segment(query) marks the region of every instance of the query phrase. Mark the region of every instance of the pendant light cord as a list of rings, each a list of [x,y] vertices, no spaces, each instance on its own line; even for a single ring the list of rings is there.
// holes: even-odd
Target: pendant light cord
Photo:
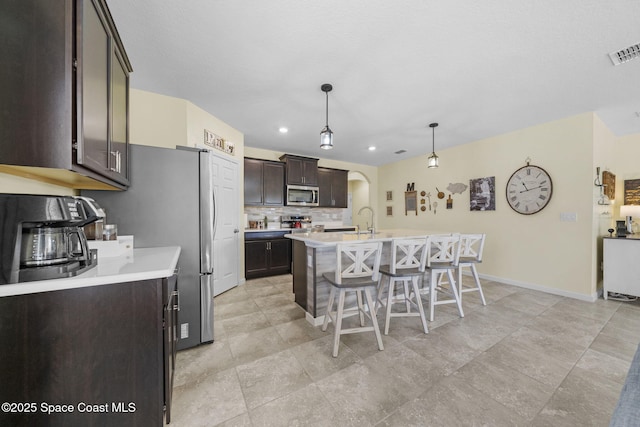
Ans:
[[[438,125],[438,123],[434,123],[436,122],[429,124],[429,128],[430,126],[432,130],[432,154],[435,154],[435,127],[439,126]]]
[[[326,127],[328,127],[328,91],[325,91],[326,97]]]

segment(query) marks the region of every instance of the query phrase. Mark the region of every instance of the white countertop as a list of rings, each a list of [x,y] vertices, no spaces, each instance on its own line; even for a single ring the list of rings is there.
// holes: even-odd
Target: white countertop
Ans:
[[[423,238],[429,235],[442,234],[448,234],[451,232],[436,230],[423,230],[401,229],[389,229],[385,230],[379,230],[373,235],[369,233],[341,232],[309,233],[286,234],[285,237],[295,240],[303,241],[308,247],[325,247],[334,246],[338,243],[347,242],[374,241],[390,241],[395,238]]]
[[[246,233],[251,232],[263,232],[284,231],[299,230],[301,229],[283,228],[269,228],[257,229],[245,228],[244,232]],[[324,229],[353,229],[356,227],[352,225],[335,225],[327,226],[325,225]]]
[[[97,266],[75,277],[0,285],[0,297],[77,288],[108,284],[163,278],[172,276],[177,265],[181,248],[173,245],[172,247],[138,248],[127,254],[116,257],[99,257]]]
[[[292,229],[290,228],[264,228],[260,229],[256,228],[255,229],[249,228],[245,228],[245,233],[250,232],[265,232],[284,231],[289,231]]]

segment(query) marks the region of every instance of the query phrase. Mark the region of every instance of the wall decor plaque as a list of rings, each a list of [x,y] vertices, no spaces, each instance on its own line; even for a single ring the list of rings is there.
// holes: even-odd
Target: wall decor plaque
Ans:
[[[640,179],[635,179],[631,180],[624,180],[624,205],[640,205]]]
[[[408,215],[409,210],[410,211],[415,211],[416,216],[418,214],[417,199],[417,192],[415,191],[406,191],[405,194],[405,215]]]
[[[615,200],[615,192],[616,176],[612,173],[608,171],[602,171],[602,183],[604,187],[603,193],[611,200]]]

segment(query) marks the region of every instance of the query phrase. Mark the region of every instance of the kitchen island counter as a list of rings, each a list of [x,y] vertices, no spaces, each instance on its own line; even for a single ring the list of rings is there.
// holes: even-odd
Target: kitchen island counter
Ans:
[[[309,322],[318,326],[322,321],[327,306],[330,289],[330,285],[322,275],[335,270],[335,252],[337,243],[352,243],[370,241],[383,241],[382,264],[389,263],[391,240],[395,238],[425,238],[429,235],[442,234],[450,234],[450,232],[442,231],[402,229],[390,229],[388,230],[380,230],[374,234],[350,232],[304,233],[289,234],[284,236],[293,240],[293,280],[295,300],[299,305],[307,311],[306,317]]]
[[[99,252],[97,266],[75,277],[0,285],[0,297],[30,294],[36,293],[119,283],[141,281],[151,279],[167,278],[173,275],[179,259],[181,248],[177,246],[170,247],[138,248],[121,256],[113,257],[101,257]]]
[[[388,242],[395,238],[425,238],[429,235],[440,234],[448,234],[451,232],[428,230],[396,229],[389,229],[387,230],[380,230],[373,234],[366,232],[336,232],[314,233],[297,233],[284,236],[286,237],[304,242],[307,247],[334,247],[337,243],[350,242],[379,241]]]

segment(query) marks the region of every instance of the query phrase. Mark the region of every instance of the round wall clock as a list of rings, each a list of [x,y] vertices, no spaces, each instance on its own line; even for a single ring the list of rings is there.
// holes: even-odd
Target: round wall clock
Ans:
[[[506,186],[506,196],[509,206],[518,213],[525,215],[535,214],[547,206],[551,198],[553,187],[550,175],[542,168],[538,166],[532,165],[527,161],[527,165],[516,170],[509,179]]]

